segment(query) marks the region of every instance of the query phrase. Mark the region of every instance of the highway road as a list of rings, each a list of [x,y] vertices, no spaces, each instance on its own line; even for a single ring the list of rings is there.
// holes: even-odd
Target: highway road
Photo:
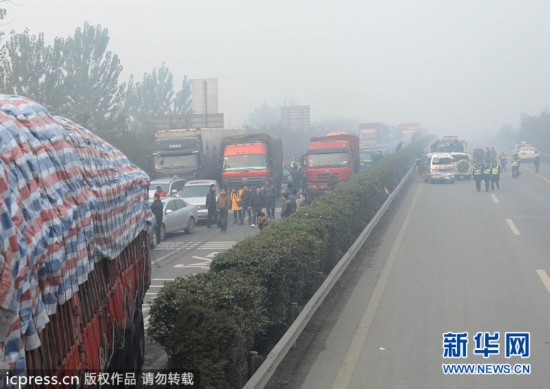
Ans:
[[[536,174],[532,165],[524,163],[521,168],[523,174],[514,180],[509,172],[502,175],[500,191],[477,192],[472,181],[460,180],[452,184],[430,184],[413,181],[362,250],[299,340],[296,349],[289,354],[269,386],[280,388],[470,388],[546,388],[550,386],[550,233],[550,165],[542,164],[540,174]],[[449,369],[471,369],[478,374],[443,374],[444,365]],[[519,374],[488,374],[496,371],[505,372],[509,369]]]

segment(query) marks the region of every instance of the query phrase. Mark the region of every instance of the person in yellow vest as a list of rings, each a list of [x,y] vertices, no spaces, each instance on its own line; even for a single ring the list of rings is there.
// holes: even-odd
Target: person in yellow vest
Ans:
[[[498,190],[500,188],[499,187],[500,167],[497,162],[498,161],[494,161],[492,162],[491,171],[491,176],[490,174],[491,180],[491,190],[494,190],[495,184]]]
[[[483,174],[483,178],[485,185],[486,192],[490,191],[489,190],[491,177],[491,165],[489,162],[485,162],[482,169]]]
[[[481,190],[481,182],[483,179],[483,174],[481,165],[480,161],[476,161],[472,169],[472,172],[473,178],[475,182],[476,188],[478,192]]]
[[[234,220],[234,224],[239,224],[242,216],[242,201],[241,203],[242,192],[236,187],[232,189],[231,196],[231,208],[233,212]]]
[[[521,174],[519,171],[520,163],[519,156],[516,154],[514,154],[512,158],[511,164],[512,168],[512,176],[513,178],[517,177]]]

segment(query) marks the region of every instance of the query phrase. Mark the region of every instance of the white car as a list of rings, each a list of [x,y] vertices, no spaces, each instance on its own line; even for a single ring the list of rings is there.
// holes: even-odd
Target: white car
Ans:
[[[193,233],[195,229],[195,225],[198,220],[198,216],[197,209],[193,204],[187,203],[184,199],[176,197],[165,197],[161,199],[163,206],[163,215],[161,229],[161,241],[165,239],[166,234],[184,230],[189,234]]]
[[[190,204],[195,206],[197,208],[198,216],[198,220],[206,220],[208,216],[208,211],[205,206],[206,202],[206,197],[210,187],[213,183],[216,188],[216,199],[218,198],[219,192],[219,186],[216,180],[189,180],[184,186],[182,190],[175,195],[180,197]]]
[[[182,178],[160,178],[162,179],[157,179],[150,182],[149,191],[149,199],[152,201],[154,198],[154,194],[159,186],[160,186],[163,191],[169,196],[174,194],[179,191],[181,191],[183,187],[186,182],[186,180]]]
[[[454,183],[455,175],[455,168],[453,162],[453,157],[448,153],[432,153],[427,155],[427,166],[429,175],[427,180],[431,183],[438,181],[442,181],[447,182]]]
[[[453,159],[453,163],[455,168],[455,178],[461,177],[465,179],[471,179],[472,175],[472,158],[469,154],[465,153],[457,152],[450,152]]]
[[[532,161],[535,159],[537,148],[532,146],[524,146],[519,149],[518,155],[521,161],[529,160]]]

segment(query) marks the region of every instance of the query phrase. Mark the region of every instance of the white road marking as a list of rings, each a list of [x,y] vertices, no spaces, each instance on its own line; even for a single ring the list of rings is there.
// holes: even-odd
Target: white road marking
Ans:
[[[492,200],[493,198],[494,203],[499,204],[500,202],[498,198],[497,198],[495,194],[491,194]]]
[[[144,294],[149,295],[156,295],[159,293],[153,292],[147,292]]]
[[[153,278],[152,281],[173,281],[176,279],[167,279]]]
[[[395,262],[403,240],[406,230],[407,230],[420,193],[423,186],[418,186],[416,193],[402,225],[395,240],[385,265],[363,315],[358,326],[332,387],[334,389],[340,389],[347,388],[352,374],[365,344],[368,331],[371,325],[384,290],[387,284],[389,276]]]
[[[545,270],[536,270],[542,282],[546,288],[549,293],[550,293],[550,278],[546,272]]]
[[[511,219],[506,219],[506,221],[512,231],[514,235],[520,236],[521,234],[520,232]]]
[[[165,286],[163,285],[151,285],[148,287],[153,288],[161,288]]]

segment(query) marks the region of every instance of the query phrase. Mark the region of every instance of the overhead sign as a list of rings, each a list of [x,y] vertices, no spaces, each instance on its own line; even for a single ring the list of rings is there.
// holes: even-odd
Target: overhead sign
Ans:
[[[295,106],[285,106],[281,107],[281,120],[283,128],[284,128],[290,131],[299,131],[304,132],[309,131],[310,127],[310,105],[297,105]]]

